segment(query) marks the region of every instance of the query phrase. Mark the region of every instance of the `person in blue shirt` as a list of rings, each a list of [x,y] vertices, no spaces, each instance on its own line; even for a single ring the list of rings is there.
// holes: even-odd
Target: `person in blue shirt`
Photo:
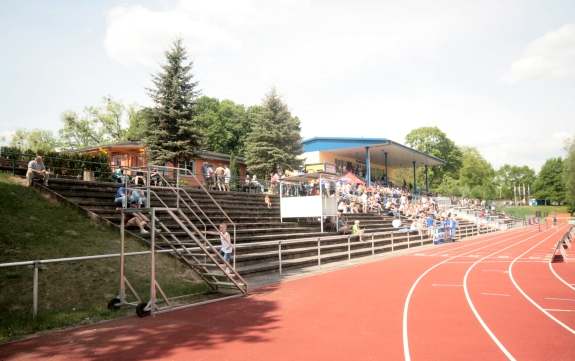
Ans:
[[[124,203],[124,201],[126,198],[128,193],[125,187],[118,187],[116,191],[114,202],[115,205],[119,207],[123,207]]]
[[[455,215],[452,215],[449,220],[450,226],[450,239],[453,241],[455,241],[457,228],[458,227],[458,223],[455,218]]]

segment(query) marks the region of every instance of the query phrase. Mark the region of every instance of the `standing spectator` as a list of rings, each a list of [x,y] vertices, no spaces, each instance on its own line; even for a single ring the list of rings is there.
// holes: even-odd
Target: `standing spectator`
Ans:
[[[230,191],[231,169],[227,166],[229,165],[225,165],[224,170],[224,190],[226,191]]]
[[[233,251],[234,249],[229,232],[227,232],[227,224],[223,223],[219,225],[218,232],[208,231],[205,233],[208,234],[219,235],[221,244],[220,249],[220,253],[226,263],[225,272],[230,273],[229,265],[232,258]]]
[[[154,167],[155,168],[152,168],[150,175],[150,183],[156,185],[154,186],[159,186],[161,183],[161,176],[158,171],[158,169]]]
[[[34,179],[42,179],[45,186],[48,186],[49,173],[46,169],[41,156],[36,156],[36,158],[28,163],[28,167],[26,175],[27,183],[28,186],[31,186]]]
[[[266,194],[264,198],[264,201],[268,209],[272,207],[272,204],[269,194]]]
[[[224,191],[225,189],[224,181],[225,175],[225,169],[220,165],[215,169],[216,185],[218,190],[220,191]]]
[[[277,188],[279,183],[280,177],[277,171],[272,173],[270,178],[271,190],[272,194],[276,194],[277,192]]]

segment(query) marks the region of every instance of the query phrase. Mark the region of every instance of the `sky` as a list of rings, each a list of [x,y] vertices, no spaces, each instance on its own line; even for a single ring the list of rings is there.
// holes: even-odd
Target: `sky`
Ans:
[[[539,168],[550,157],[562,156],[565,139],[575,136],[575,0],[519,1],[444,1],[241,0],[225,1],[214,0],[68,1],[47,1],[3,0],[0,4],[0,136],[7,138],[17,129],[60,129],[63,111],[81,111],[85,106],[98,104],[105,95],[129,104],[151,105],[145,89],[151,86],[151,75],[159,70],[164,52],[175,38],[182,38],[194,63],[193,72],[203,94],[248,105],[257,104],[273,86],[282,96],[293,115],[300,117],[303,137],[328,136],[379,137],[403,142],[408,131],[421,126],[437,126],[459,145],[476,147],[495,168],[507,163]]]

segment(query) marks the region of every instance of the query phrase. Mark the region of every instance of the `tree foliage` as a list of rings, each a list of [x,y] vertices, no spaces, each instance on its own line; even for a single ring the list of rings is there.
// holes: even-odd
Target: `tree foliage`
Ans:
[[[34,152],[48,152],[55,151],[59,145],[59,141],[51,131],[38,129],[29,130],[18,129],[12,137],[9,146],[18,148],[21,150],[30,150]]]
[[[462,163],[462,154],[460,150],[452,140],[448,138],[446,134],[437,127],[422,127],[414,129],[406,135],[405,139],[407,144],[417,150],[444,160],[447,164],[429,169],[429,184],[431,189],[437,188],[442,182],[445,176],[449,176],[456,179]],[[418,183],[422,184],[423,176],[420,174]]]
[[[133,105],[127,106],[109,97],[105,97],[100,105],[86,107],[82,114],[70,111],[63,113],[62,118],[63,126],[59,132],[61,142],[64,147],[70,149],[113,143],[129,140],[140,140],[142,137],[141,131],[143,123],[142,116],[145,114]]]
[[[237,104],[230,100],[225,100],[221,101],[215,98],[203,96],[197,100],[197,116],[198,124],[204,135],[204,142],[206,149],[227,154],[233,154],[243,156],[245,149],[246,138],[250,131],[253,118],[252,114],[248,112],[243,105]]]
[[[536,198],[548,200],[555,203],[563,203],[565,199],[566,191],[564,180],[564,164],[561,157],[549,159],[545,162],[540,171],[534,185],[534,194]]]
[[[493,180],[495,173],[490,163],[481,156],[477,149],[470,147],[461,148],[463,156],[462,159],[462,164],[459,173],[459,184],[463,196],[484,199],[493,199],[495,196],[495,188],[493,182]]]
[[[496,171],[494,180],[496,185],[499,198],[508,199],[513,199],[514,195],[514,185],[518,186],[523,185],[526,187],[533,187],[536,177],[535,171],[527,166],[517,166],[505,164]]]
[[[293,117],[275,90],[273,88],[266,96],[260,108],[251,109],[254,119],[251,130],[247,138],[246,159],[249,170],[262,178],[267,176],[278,168],[287,169],[295,169],[301,165],[301,160],[296,157],[302,153],[302,148],[300,130],[300,122],[297,117]]]
[[[197,82],[193,80],[192,69],[193,62],[189,61],[187,52],[183,45],[181,40],[176,40],[170,49],[165,53],[166,61],[160,72],[153,76],[154,87],[149,90],[149,94],[155,104],[151,109],[151,115],[147,123],[146,142],[149,148],[151,158],[154,162],[162,164],[169,161],[174,164],[178,164],[193,157],[202,145],[202,136],[196,115],[196,102],[199,94]]]

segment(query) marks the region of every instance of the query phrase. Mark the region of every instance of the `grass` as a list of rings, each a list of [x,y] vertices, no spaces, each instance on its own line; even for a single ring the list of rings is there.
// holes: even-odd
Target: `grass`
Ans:
[[[0,342],[43,330],[57,328],[109,319],[134,313],[133,309],[110,312],[106,307],[108,301],[118,294],[119,258],[67,263],[54,263],[41,266],[39,273],[39,314],[35,321],[31,318],[33,270],[31,266],[0,268]],[[0,173],[0,263],[114,253],[120,252],[119,231],[111,227],[94,223],[75,209],[49,200],[37,190],[23,187],[20,179]],[[158,281],[169,297],[190,294],[192,299],[207,297],[208,288],[204,283],[197,281],[193,273],[172,256],[158,254],[156,263]],[[149,276],[150,272],[149,255],[127,257],[126,266],[126,275],[143,300],[147,300],[149,292]],[[127,251],[148,250],[136,240],[127,238]]]
[[[503,207],[499,209],[509,215],[514,217],[523,218],[533,216],[535,216],[536,212],[541,212],[542,215],[546,213],[546,214],[550,215],[554,212],[558,214],[564,213],[568,213],[567,207],[563,206],[533,206],[535,207],[527,206],[518,206],[516,207]]]

